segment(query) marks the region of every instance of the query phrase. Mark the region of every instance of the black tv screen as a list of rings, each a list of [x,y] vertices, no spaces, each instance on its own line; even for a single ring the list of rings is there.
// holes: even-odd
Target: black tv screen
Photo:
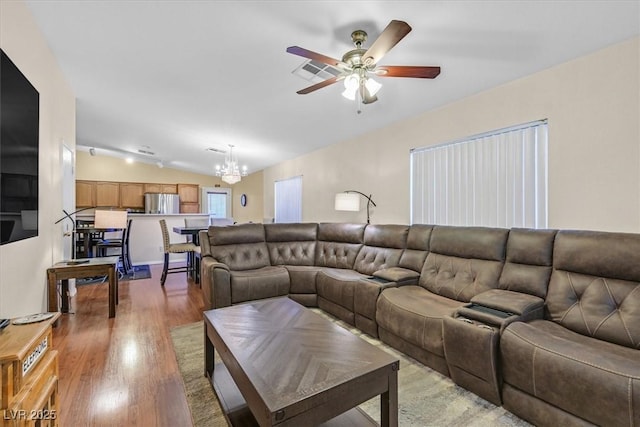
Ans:
[[[36,236],[38,235],[38,166],[39,144],[39,93],[4,52],[1,49],[0,71],[0,243],[4,244]]]

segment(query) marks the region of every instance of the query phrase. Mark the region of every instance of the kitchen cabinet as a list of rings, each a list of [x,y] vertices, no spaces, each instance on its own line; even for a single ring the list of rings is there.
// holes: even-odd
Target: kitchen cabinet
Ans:
[[[90,207],[132,209],[139,210],[145,208],[144,193],[180,194],[180,212],[187,213],[200,213],[199,194],[199,184],[193,184],[140,183],[100,181],[76,180],[76,205],[78,209]]]
[[[200,213],[200,204],[198,203],[180,203],[180,213]]]
[[[119,207],[124,208],[144,208],[144,195],[145,185],[141,183],[119,183],[120,199],[120,203]]]
[[[177,188],[181,203],[199,203],[199,193],[198,195],[199,187],[197,184],[177,184]]]
[[[177,194],[177,184],[170,184],[148,183],[144,183],[144,193],[160,193],[173,194]]]
[[[180,213],[200,213],[199,196],[199,186],[196,184],[177,184],[177,188],[180,199]]]
[[[76,183],[76,204],[77,208],[82,208],[91,207],[95,206],[95,181],[82,181],[78,180]]]
[[[120,184],[116,182],[96,182],[95,195],[95,205],[98,207],[120,207]]]

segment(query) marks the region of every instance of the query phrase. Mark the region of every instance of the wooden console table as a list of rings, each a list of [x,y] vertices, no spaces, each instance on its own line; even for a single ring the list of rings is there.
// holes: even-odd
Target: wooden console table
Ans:
[[[0,331],[0,426],[5,427],[25,426],[54,427],[58,425],[58,352],[53,349],[51,324],[61,315],[56,313],[52,318],[41,322],[23,325],[10,325]]]
[[[62,280],[61,293],[61,312],[68,312],[68,279],[73,278],[86,278],[100,276],[108,276],[109,286],[109,318],[115,317],[116,305],[118,302],[118,280],[117,267],[119,256],[112,256],[110,257],[102,257],[78,259],[69,261],[63,261],[55,264],[47,270],[48,282],[48,310],[54,312],[58,311],[58,305],[57,284],[58,280]]]

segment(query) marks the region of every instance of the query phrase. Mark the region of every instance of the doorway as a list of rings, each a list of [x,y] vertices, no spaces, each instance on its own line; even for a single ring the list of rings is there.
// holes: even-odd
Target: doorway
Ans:
[[[207,213],[212,218],[218,219],[223,218],[232,218],[232,190],[229,188],[207,187],[202,187],[201,204],[203,213]]]

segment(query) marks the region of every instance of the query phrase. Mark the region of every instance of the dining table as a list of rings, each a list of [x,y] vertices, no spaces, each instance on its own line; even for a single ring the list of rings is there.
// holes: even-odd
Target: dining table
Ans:
[[[200,245],[199,240],[199,232],[208,229],[209,225],[204,225],[200,226],[174,226],[172,231],[178,234],[190,236],[191,242],[198,246]]]
[[[95,233],[117,232],[124,230],[121,228],[97,228],[94,226],[83,226],[81,225],[76,227],[73,231],[72,248],[72,253],[74,258],[77,256],[75,248],[76,248],[75,243],[78,239],[82,239],[84,250],[83,254],[87,257],[91,258],[94,257],[93,250],[94,249],[91,244],[91,235]]]

